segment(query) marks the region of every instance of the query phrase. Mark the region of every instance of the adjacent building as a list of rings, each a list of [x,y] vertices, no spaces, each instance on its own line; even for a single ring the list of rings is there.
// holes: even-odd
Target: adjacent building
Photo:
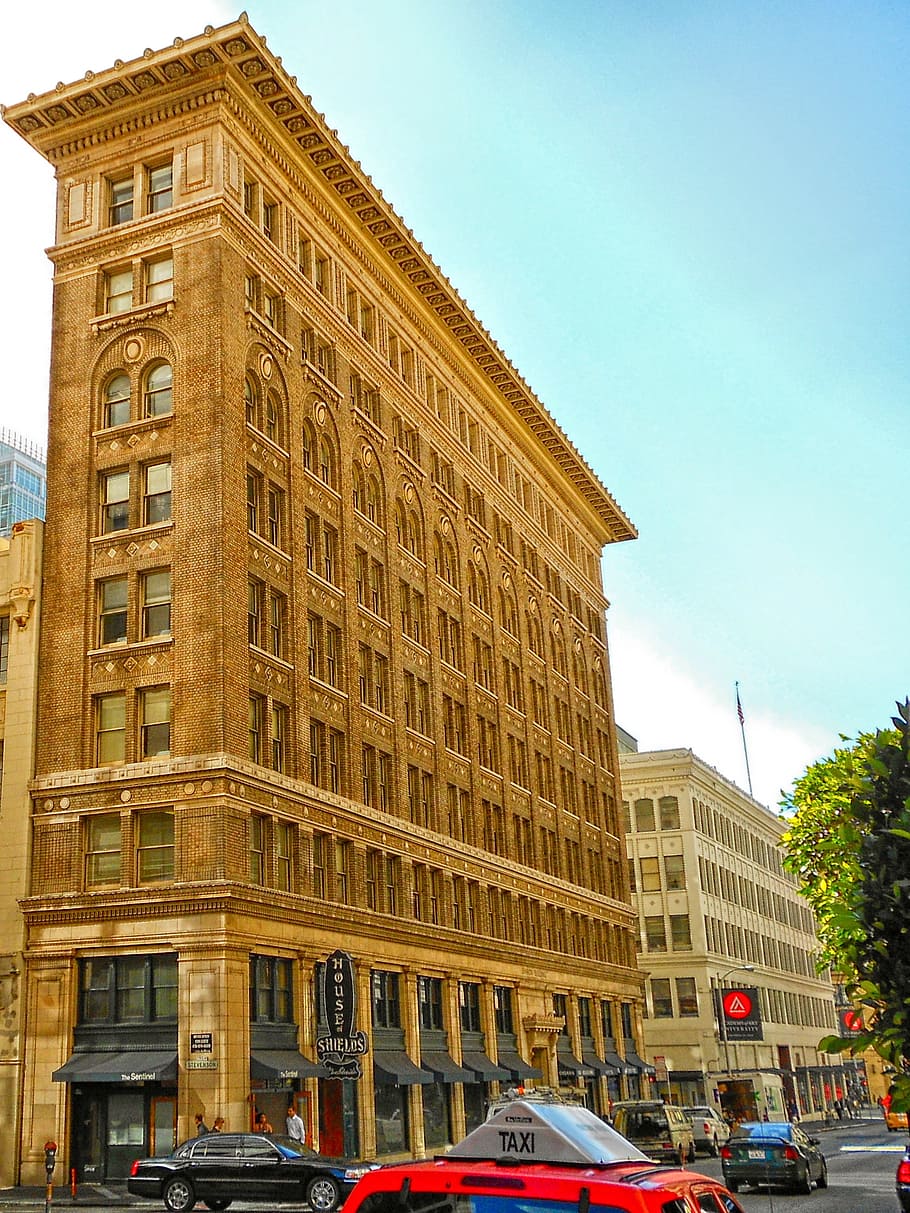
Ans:
[[[626,870],[600,562],[603,546],[635,537],[631,523],[477,319],[246,18],[11,106],[3,119],[55,167],[58,191],[48,474],[48,528],[29,886],[23,901],[26,959],[15,964],[28,1008],[17,1154],[23,1183],[43,1180],[43,1142],[54,1137],[79,1179],[123,1175],[136,1155],[167,1151],[201,1113],[240,1130],[261,1110],[277,1125],[293,1101],[323,1151],[387,1158],[437,1149],[478,1121],[499,1084],[528,1080],[582,1086],[593,1108],[640,1089],[642,984]],[[352,1053],[346,1078],[323,1067],[315,1042],[331,1030],[320,995],[324,962],[338,950],[350,957],[366,1054]]]
[[[782,867],[784,821],[686,749],[637,753],[633,740],[624,734],[621,757],[623,805],[630,874],[640,927],[639,962],[647,977],[646,1057],[655,1063],[659,1088],[681,1104],[714,1102],[732,1116],[780,1115],[795,1103],[801,1113],[825,1110],[839,1095],[854,1094],[858,1079],[852,1063],[817,1052],[818,1040],[839,1030],[831,975],[816,972],[815,923],[807,903],[798,894],[794,877]]]
[[[0,1186],[7,1187],[17,1182],[17,1149],[24,1050],[25,931],[19,902],[29,891],[31,842],[29,786],[34,767],[34,755],[43,524],[40,520],[14,523],[10,537],[0,538],[0,829],[3,839],[0,863],[0,994],[0,1156]]]
[[[0,429],[0,537],[9,536],[15,523],[35,519],[43,520],[45,512],[46,480],[45,453],[40,446],[7,429]]]

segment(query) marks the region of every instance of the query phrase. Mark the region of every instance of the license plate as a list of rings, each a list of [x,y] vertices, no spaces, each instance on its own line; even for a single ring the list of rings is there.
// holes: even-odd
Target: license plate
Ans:
[[[751,1159],[765,1159],[765,1150],[748,1150],[748,1157]]]

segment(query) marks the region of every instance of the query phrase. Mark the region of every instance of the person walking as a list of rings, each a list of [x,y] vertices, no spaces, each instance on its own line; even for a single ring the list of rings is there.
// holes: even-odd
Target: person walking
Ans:
[[[212,1130],[213,1133],[223,1132],[225,1122],[223,1117],[218,1117],[213,1121]]]
[[[254,1132],[267,1133],[273,1133],[273,1128],[267,1117],[265,1112],[259,1112],[256,1119],[254,1127]]]
[[[204,1135],[209,1133],[210,1131],[204,1120],[202,1112],[197,1112],[194,1117],[197,1135]]]
[[[303,1144],[306,1142],[306,1131],[304,1123],[298,1112],[292,1104],[287,1110],[286,1127],[287,1135]]]

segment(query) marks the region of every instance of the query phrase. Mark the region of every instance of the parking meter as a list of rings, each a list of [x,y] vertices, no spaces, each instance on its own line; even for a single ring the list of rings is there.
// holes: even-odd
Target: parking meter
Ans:
[[[48,1141],[44,1143],[45,1163],[45,1169],[48,1181],[50,1181],[54,1171],[57,1149],[57,1143],[53,1141]]]

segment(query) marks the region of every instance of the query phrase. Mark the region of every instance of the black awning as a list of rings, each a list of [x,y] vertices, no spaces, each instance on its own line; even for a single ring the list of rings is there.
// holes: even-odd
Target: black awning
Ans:
[[[177,1076],[177,1055],[175,1050],[166,1051],[104,1052],[84,1052],[74,1053],[63,1066],[53,1072],[52,1079],[57,1082],[106,1083],[134,1083],[144,1081],[175,1081]]]
[[[618,1067],[601,1059],[592,1051],[582,1049],[582,1058],[585,1064],[591,1068],[597,1073],[613,1077],[617,1077],[621,1072]]]
[[[626,1061],[642,1074],[650,1074],[652,1075],[656,1073],[655,1067],[641,1059],[635,1051],[631,1049],[627,1049],[627,1054]]]
[[[620,1058],[614,1049],[607,1047],[605,1050],[605,1062],[620,1073],[628,1076],[637,1073],[636,1067]]]
[[[455,1062],[446,1051],[422,1051],[421,1067],[430,1073],[436,1081],[447,1083],[470,1083],[477,1080],[472,1070],[467,1069]]]
[[[475,1078],[470,1081],[503,1081],[511,1079],[512,1075],[510,1071],[501,1066],[497,1065],[482,1051],[463,1051],[463,1064],[474,1072]]]
[[[432,1074],[418,1066],[401,1050],[374,1051],[373,1064],[376,1084],[395,1085],[424,1085],[434,1082]]]
[[[524,1061],[516,1051],[499,1049],[499,1065],[509,1071],[510,1077],[517,1081],[525,1078],[533,1078],[537,1079],[542,1077],[542,1071]]]
[[[259,1080],[271,1081],[283,1079],[303,1079],[313,1077],[326,1077],[326,1072],[323,1067],[294,1050],[253,1050],[250,1056],[250,1077]]]
[[[596,1072],[592,1066],[580,1060],[569,1052],[557,1050],[556,1056],[559,1078],[573,1076],[579,1078],[594,1077]]]

